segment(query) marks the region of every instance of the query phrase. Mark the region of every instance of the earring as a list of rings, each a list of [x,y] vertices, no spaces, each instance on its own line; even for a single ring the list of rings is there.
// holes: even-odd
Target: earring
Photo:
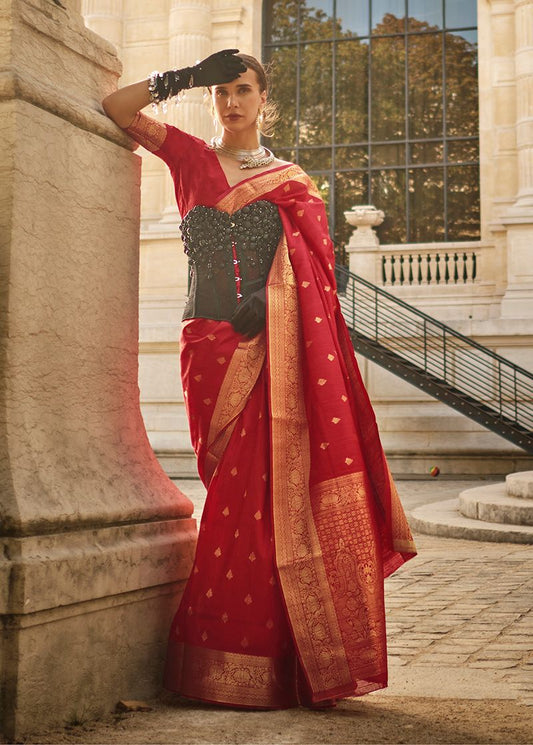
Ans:
[[[261,131],[262,126],[264,121],[264,115],[262,110],[260,109],[258,113],[256,121],[257,125],[257,128]]]
[[[218,129],[219,121],[217,117],[215,115],[213,118],[214,132],[216,136],[218,133]]]

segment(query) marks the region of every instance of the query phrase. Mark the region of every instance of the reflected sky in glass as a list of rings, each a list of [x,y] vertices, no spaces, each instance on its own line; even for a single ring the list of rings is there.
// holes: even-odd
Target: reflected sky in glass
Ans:
[[[471,44],[475,46],[477,45],[477,36],[478,38],[477,30],[472,30],[468,31],[461,31],[452,35],[458,36],[464,39]]]
[[[349,33],[353,35],[363,36],[367,36],[369,32],[369,4],[368,0],[337,0],[336,9],[336,16],[343,34]]]
[[[391,14],[399,18],[405,17],[405,0],[373,0],[372,5],[372,28],[382,21],[384,15]]]
[[[333,0],[306,0],[301,4],[304,6],[311,12],[314,14],[313,11],[318,10],[322,11],[329,17],[333,17]]]
[[[408,0],[408,14],[409,18],[414,18],[419,21],[426,21],[430,26],[442,28],[443,23],[443,5],[441,0]]]
[[[447,28],[456,28],[473,26],[477,25],[477,0],[445,0],[445,20]]]

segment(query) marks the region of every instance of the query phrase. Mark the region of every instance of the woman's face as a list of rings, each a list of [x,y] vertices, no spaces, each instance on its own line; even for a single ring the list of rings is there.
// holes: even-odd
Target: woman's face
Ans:
[[[244,132],[250,128],[256,129],[257,113],[264,105],[266,101],[266,91],[261,92],[255,71],[252,69],[248,69],[234,80],[228,83],[216,85],[212,88],[212,99],[216,114],[224,129],[234,133]]]

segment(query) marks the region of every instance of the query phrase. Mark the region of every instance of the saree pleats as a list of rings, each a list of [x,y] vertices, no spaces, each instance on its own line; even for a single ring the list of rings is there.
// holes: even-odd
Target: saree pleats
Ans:
[[[324,208],[311,181],[297,166],[249,180],[226,195],[216,207],[230,213],[255,199],[268,199],[278,205],[284,230],[267,282],[267,330],[250,341],[235,333],[230,323],[196,319],[185,324],[182,339],[182,374],[192,438],[201,477],[208,488],[193,571],[171,629],[165,686],[192,697],[239,706],[276,708],[364,694],[387,686],[387,657],[383,579],[417,552],[382,449],[374,415],[362,382],[336,294],[331,247]]]
[[[268,407],[263,335],[248,341],[236,334],[229,323],[198,319],[185,324],[182,336],[182,371],[188,411],[201,474],[208,489],[193,570],[172,626],[165,675],[165,686],[194,698],[235,705],[271,708],[294,706],[296,702],[295,683],[296,658],[275,568],[270,498],[270,460]]]

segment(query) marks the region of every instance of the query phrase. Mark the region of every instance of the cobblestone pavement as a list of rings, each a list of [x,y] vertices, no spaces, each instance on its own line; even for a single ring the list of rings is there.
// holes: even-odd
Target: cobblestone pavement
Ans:
[[[391,666],[391,685],[394,690],[393,679],[416,680],[419,684],[419,696],[425,686],[426,695],[435,695],[438,686],[449,695],[470,697],[476,689],[481,697],[516,698],[522,703],[533,705],[533,614],[532,607],[533,585],[533,552],[530,547],[510,544],[492,544],[427,536],[415,534],[419,555],[385,581],[389,658]],[[398,667],[405,668],[401,676]]]
[[[389,688],[382,694],[466,698],[506,698],[533,705],[533,551],[531,547],[506,543],[490,543],[414,534],[419,554],[385,581],[390,677]],[[480,480],[422,480],[396,482],[407,514],[416,506],[453,497],[465,488],[480,485]],[[195,503],[195,514],[200,515],[206,491],[197,481],[181,481],[177,484]]]

